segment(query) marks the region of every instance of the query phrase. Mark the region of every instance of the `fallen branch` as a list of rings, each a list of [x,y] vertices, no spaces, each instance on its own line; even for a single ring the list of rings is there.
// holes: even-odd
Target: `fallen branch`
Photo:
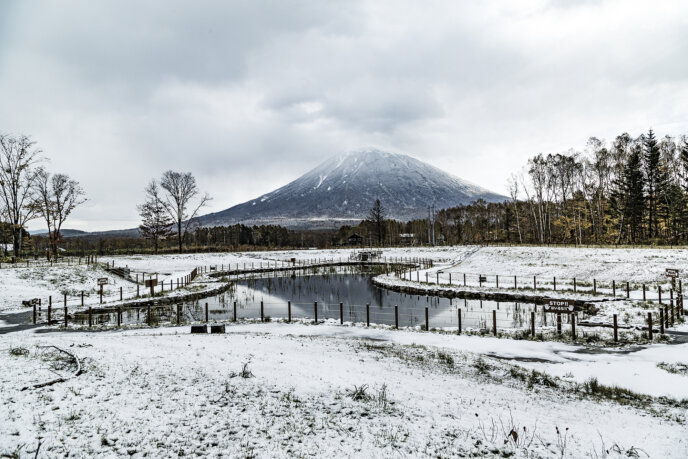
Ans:
[[[32,385],[33,386],[26,386],[21,389],[23,391],[29,389],[41,388],[44,387],[63,382],[78,376],[82,373],[82,367],[80,361],[77,356],[73,354],[54,345],[48,346],[37,346],[44,349],[51,348],[68,355],[76,363],[77,369],[71,376],[65,377],[60,377],[56,379],[49,381]]]

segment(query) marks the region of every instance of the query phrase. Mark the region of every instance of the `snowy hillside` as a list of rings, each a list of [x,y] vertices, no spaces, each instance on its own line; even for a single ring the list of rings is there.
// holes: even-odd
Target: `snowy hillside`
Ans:
[[[375,200],[380,199],[390,218],[405,220],[424,218],[427,214],[427,206],[434,204],[439,209],[469,203],[481,198],[489,202],[500,201],[506,198],[446,173],[430,165],[405,155],[389,153],[377,150],[362,150],[333,157],[294,181],[270,193],[220,212],[201,217],[201,223],[206,226],[213,226],[244,222],[252,223],[256,222],[281,224],[287,226],[317,226],[318,222],[330,222],[335,226],[348,221],[358,221],[366,217]]]

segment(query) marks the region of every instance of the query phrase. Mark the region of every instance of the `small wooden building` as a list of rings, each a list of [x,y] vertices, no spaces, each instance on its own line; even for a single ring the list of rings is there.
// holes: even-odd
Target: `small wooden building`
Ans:
[[[363,237],[356,233],[354,233],[348,237],[348,245],[351,246],[359,246],[363,245]]]

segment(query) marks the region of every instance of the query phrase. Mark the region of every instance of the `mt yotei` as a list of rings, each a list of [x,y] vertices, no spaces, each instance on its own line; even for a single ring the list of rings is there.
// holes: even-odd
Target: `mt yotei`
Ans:
[[[470,203],[479,199],[491,202],[504,201],[505,197],[482,188],[409,156],[376,150],[363,150],[343,154],[327,160],[299,178],[272,192],[222,211],[199,217],[199,223],[203,226],[215,226],[239,223],[250,224],[278,224],[289,227],[332,227],[365,219],[376,199],[380,200],[387,213],[387,217],[404,221],[427,217],[427,207],[433,205],[439,209]]]

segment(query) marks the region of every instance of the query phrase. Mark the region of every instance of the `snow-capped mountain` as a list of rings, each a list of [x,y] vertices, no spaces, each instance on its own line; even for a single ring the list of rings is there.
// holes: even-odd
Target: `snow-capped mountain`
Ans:
[[[327,160],[299,178],[272,192],[222,211],[200,217],[200,224],[204,226],[215,226],[239,223],[252,224],[279,224],[290,227],[338,226],[347,222],[357,222],[366,218],[376,199],[380,199],[388,217],[404,221],[427,217],[427,207],[433,204],[439,209],[470,203],[481,198],[489,202],[503,201],[507,198],[453,176],[435,167],[406,155],[390,153],[377,150],[362,150],[339,155]]]

